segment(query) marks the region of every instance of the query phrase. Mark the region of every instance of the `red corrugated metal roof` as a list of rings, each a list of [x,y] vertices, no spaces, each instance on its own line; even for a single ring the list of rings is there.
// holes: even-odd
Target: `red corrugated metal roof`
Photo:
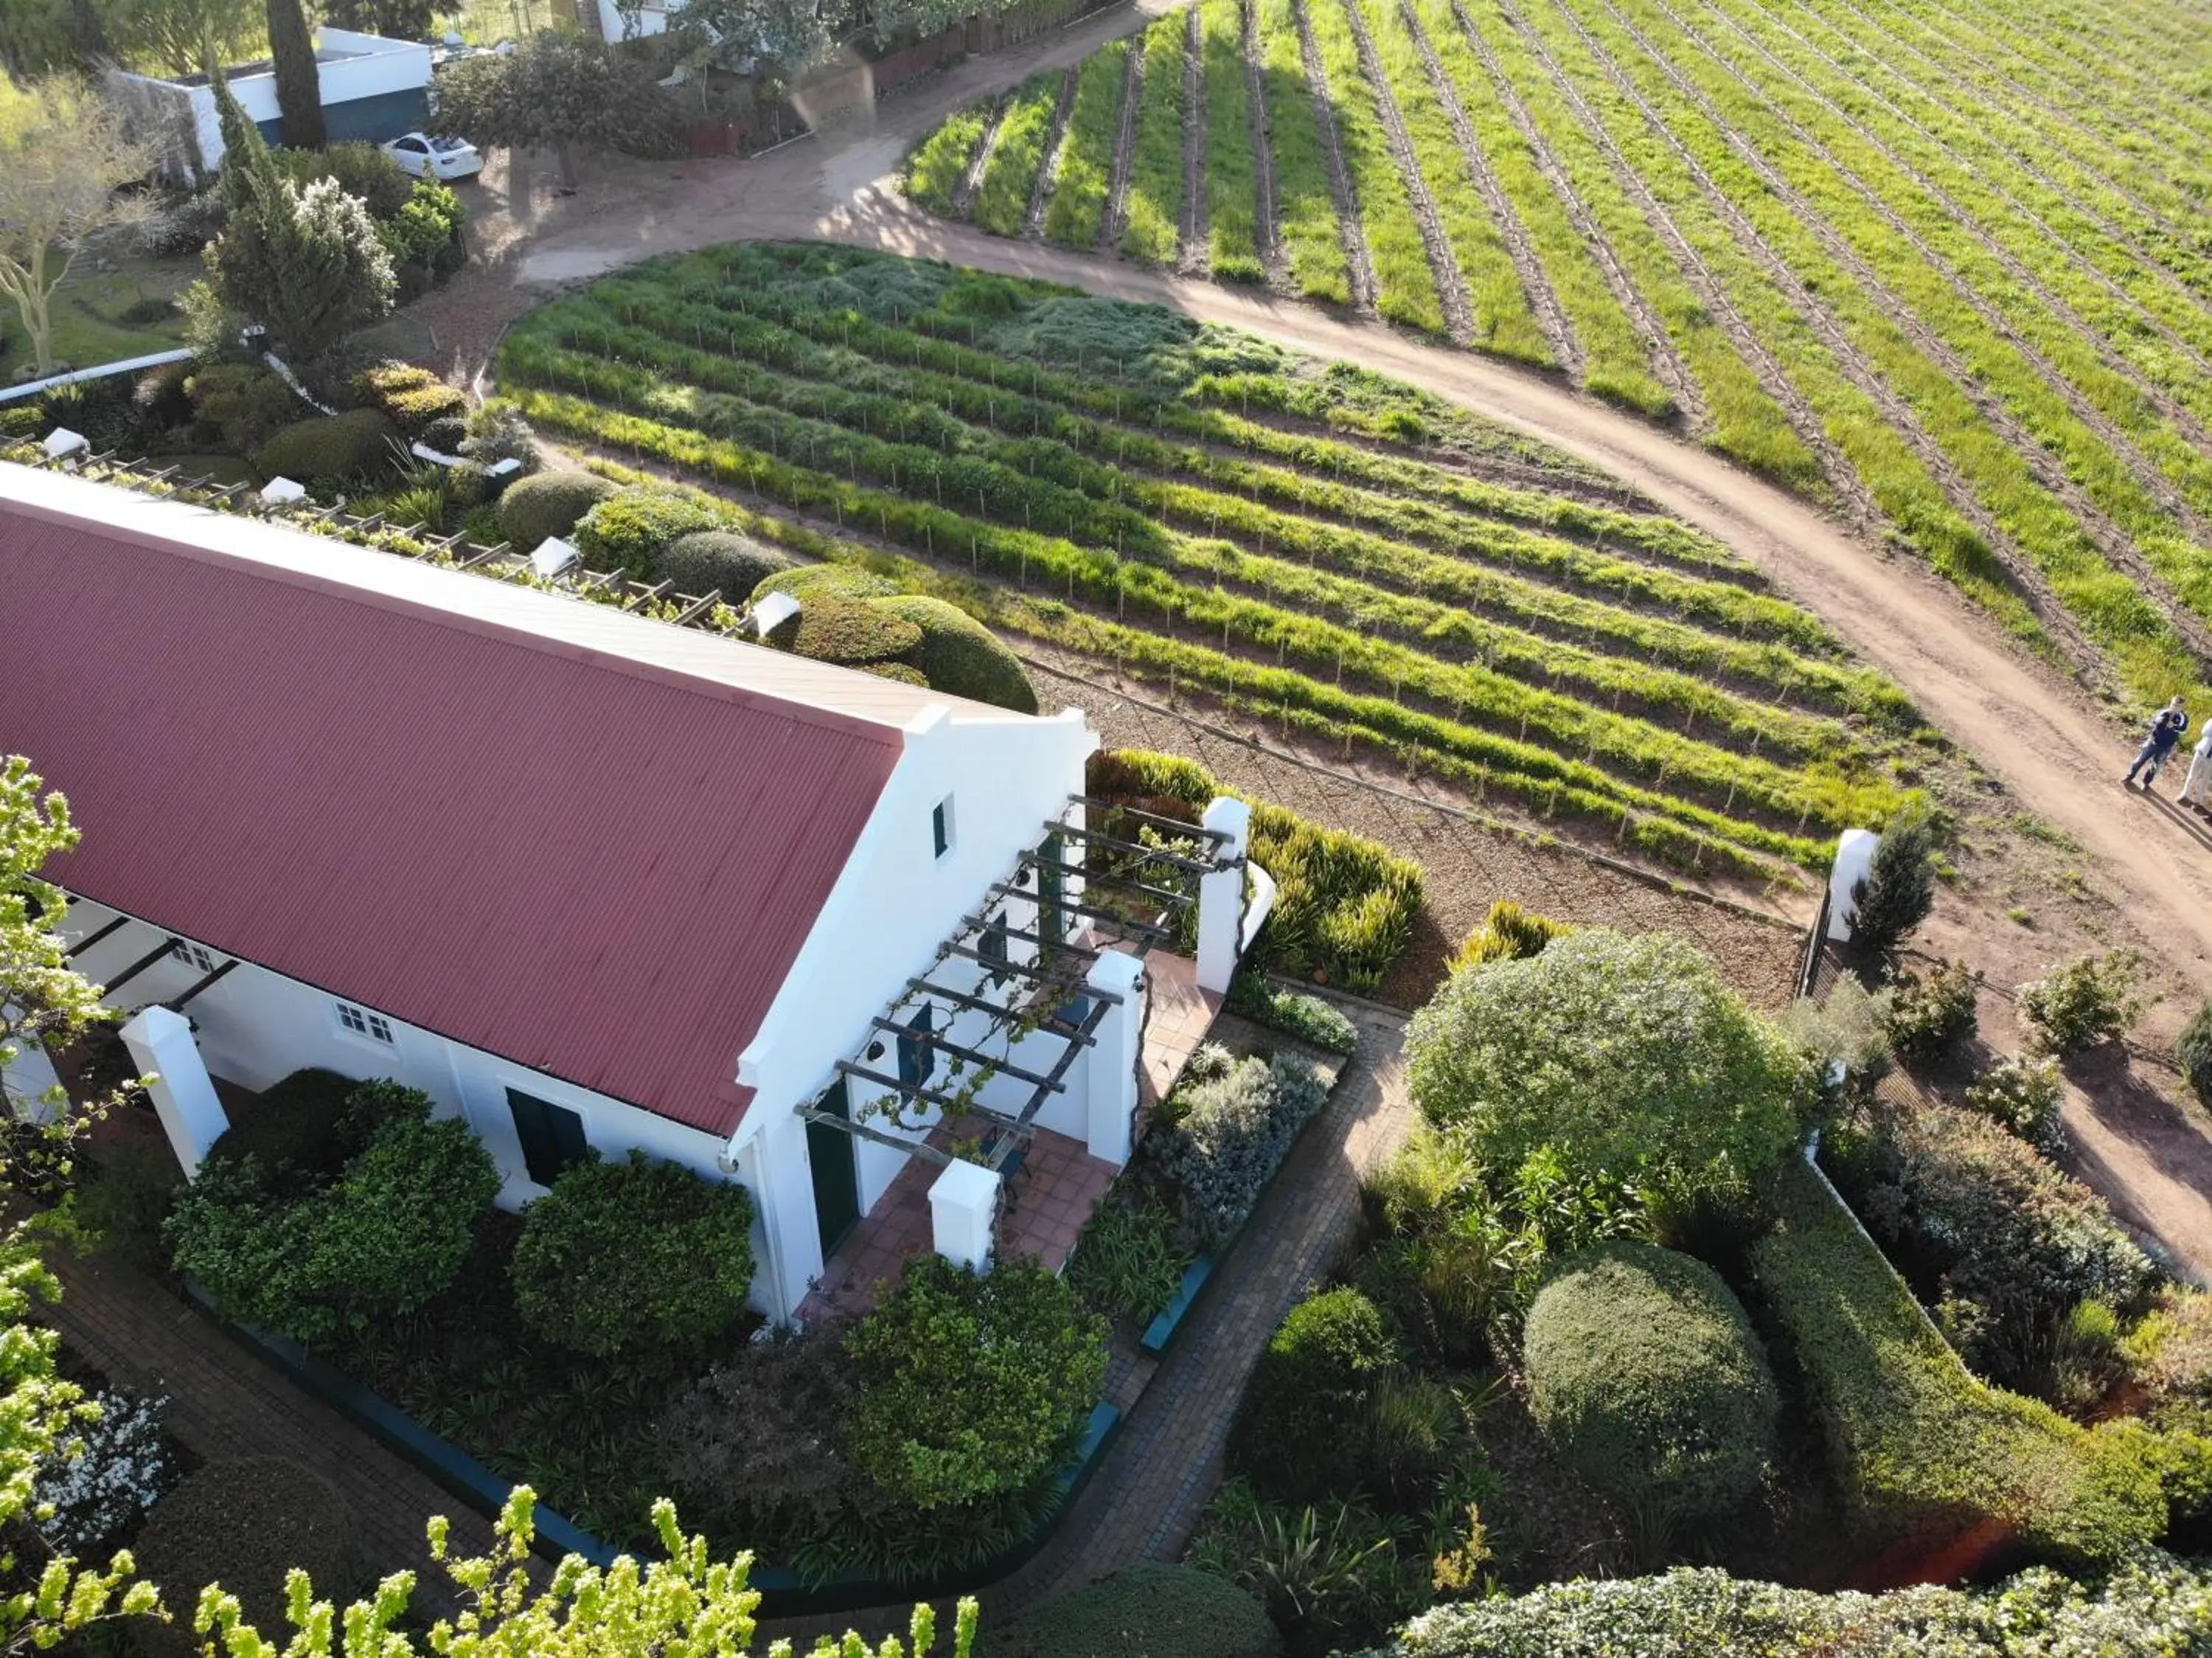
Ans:
[[[95,521],[65,479],[26,492],[20,474],[0,487],[40,504],[0,500],[0,578],[18,621],[0,651],[0,752],[23,752],[70,801],[84,842],[48,872],[74,892],[397,1017],[717,1135],[732,1132],[750,1097],[734,1074],[880,795],[902,746],[899,728],[745,687],[743,659],[776,654],[725,642],[714,678],[652,660],[665,626],[312,538],[102,490]],[[584,643],[528,629],[534,606],[553,633],[592,629]],[[204,544],[226,537],[252,550],[234,557]]]

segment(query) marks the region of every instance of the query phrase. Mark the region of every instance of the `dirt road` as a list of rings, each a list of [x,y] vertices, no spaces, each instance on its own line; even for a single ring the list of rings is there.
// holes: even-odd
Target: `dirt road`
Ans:
[[[538,228],[511,259],[507,314],[518,314],[545,288],[587,278],[651,255],[746,238],[820,238],[1054,280],[1251,330],[1319,356],[1358,361],[1498,419],[1603,467],[1738,551],[1907,690],[1927,716],[2027,809],[2063,830],[2102,867],[2124,921],[2197,997],[2212,991],[2212,833],[2166,800],[2148,801],[2119,786],[2131,743],[2086,692],[2019,649],[1923,567],[1883,554],[1802,501],[1670,433],[1589,399],[1557,381],[1469,353],[1423,344],[1381,326],[1342,321],[1305,305],[949,226],[908,206],[890,180],[906,149],[952,110],[1047,67],[1066,66],[1171,7],[1174,0],[1139,0],[1012,51],[964,63],[925,88],[884,101],[866,125],[830,131],[744,163],[695,163],[610,190],[587,210]],[[2075,1092],[2067,1113],[2084,1170],[2199,1276],[2212,1275],[2212,1131],[2190,1111],[2167,1104],[2154,1124],[2101,1094],[2098,1104]]]

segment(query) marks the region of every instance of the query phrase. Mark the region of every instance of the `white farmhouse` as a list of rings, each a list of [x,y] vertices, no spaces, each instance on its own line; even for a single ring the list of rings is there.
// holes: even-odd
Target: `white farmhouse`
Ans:
[[[0,465],[0,577],[24,626],[0,653],[0,752],[21,752],[70,802],[84,842],[48,873],[71,893],[72,965],[105,985],[188,1173],[225,1125],[222,1099],[310,1066],[401,1079],[470,1123],[500,1162],[507,1207],[525,1205],[585,1149],[644,1151],[749,1186],[761,1211],[755,1301],[775,1318],[796,1315],[846,1234],[899,1199],[928,1213],[918,1245],[981,1264],[1006,1176],[1024,1160],[1106,1177],[1129,1155],[1146,1064],[1147,1000],[1157,1003],[1152,1044],[1189,1047],[1250,932],[1241,803],[1216,802],[1197,856],[1122,849],[1115,893],[1085,879],[1085,762],[1099,741],[1078,711],[1031,717],[500,581],[40,469]],[[1202,913],[1199,966],[1144,950],[1190,904]]]

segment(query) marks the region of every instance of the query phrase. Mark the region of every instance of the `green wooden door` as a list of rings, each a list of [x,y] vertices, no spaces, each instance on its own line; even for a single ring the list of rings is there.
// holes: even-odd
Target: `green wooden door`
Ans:
[[[821,1250],[825,1262],[860,1219],[854,1137],[832,1125],[811,1121],[806,1125],[807,1143]],[[817,1100],[817,1108],[849,1121],[850,1108],[846,1080],[842,1078]]]

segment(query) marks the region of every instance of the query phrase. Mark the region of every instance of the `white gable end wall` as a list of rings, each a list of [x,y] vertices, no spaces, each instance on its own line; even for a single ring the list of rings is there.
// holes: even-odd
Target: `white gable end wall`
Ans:
[[[819,1096],[867,1035],[867,1021],[898,1001],[909,978],[927,969],[963,918],[984,907],[990,886],[1012,875],[1018,860],[1084,787],[1085,762],[1100,741],[1077,710],[1050,719],[925,716],[909,729],[900,762],[762,1028],[740,1060],[738,1079],[757,1091],[733,1143],[760,1167],[772,1265],[785,1313],[794,1312],[823,1266],[803,1123],[795,1109]],[[861,1139],[856,1145],[860,1207],[866,1213],[908,1160],[893,1149]],[[942,858],[935,854],[933,812],[949,800],[951,843]],[[951,963],[941,978],[957,987],[974,977],[973,964]],[[959,1041],[965,1021],[939,1029]],[[868,1097],[866,1084],[854,1085],[856,1107]]]

